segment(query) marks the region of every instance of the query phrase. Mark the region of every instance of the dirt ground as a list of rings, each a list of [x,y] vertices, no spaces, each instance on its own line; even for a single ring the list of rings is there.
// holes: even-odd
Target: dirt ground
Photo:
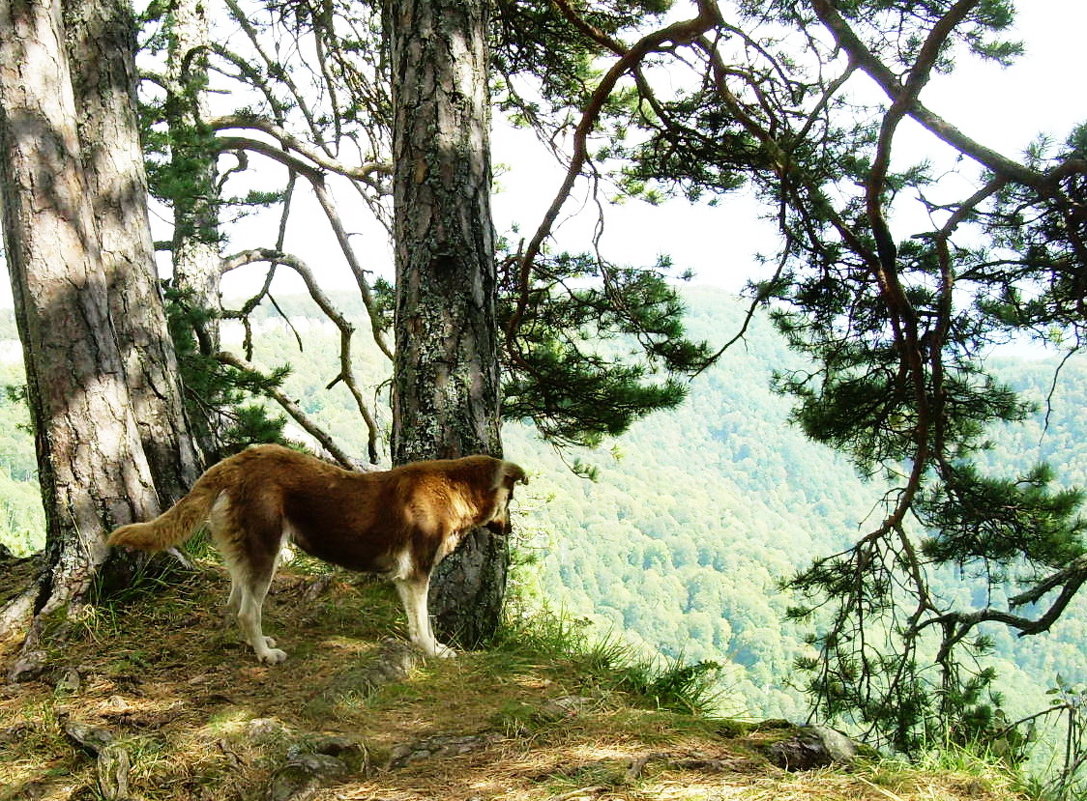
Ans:
[[[221,615],[229,580],[215,563],[201,563],[195,573],[181,573],[161,588],[135,588],[123,598],[86,609],[47,630],[48,667],[31,681],[0,686],[0,801],[120,798],[224,801],[228,799],[383,799],[387,801],[498,799],[850,799],[1003,800],[1019,798],[1001,774],[926,773],[865,759],[851,767],[791,773],[769,764],[761,746],[782,733],[776,728],[663,711],[608,688],[570,661],[535,655],[515,647],[427,661],[415,658],[406,674],[375,687],[372,666],[391,638],[404,640],[404,618],[390,586],[342,573],[323,573],[298,564],[278,575],[265,610],[265,630],[289,655],[284,665],[260,666]],[[0,642],[0,664],[9,665],[20,643]],[[123,750],[123,767],[111,769],[103,751],[114,760]],[[312,772],[316,762],[332,769],[328,775]]]

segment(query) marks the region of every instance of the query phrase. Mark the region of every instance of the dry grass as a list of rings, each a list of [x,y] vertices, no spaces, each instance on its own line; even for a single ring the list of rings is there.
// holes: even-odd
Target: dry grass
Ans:
[[[370,696],[352,690],[350,676],[376,652],[381,637],[403,636],[403,619],[391,588],[340,574],[314,599],[314,574],[297,568],[278,577],[266,608],[265,628],[289,653],[286,664],[260,667],[222,620],[220,606],[228,583],[220,569],[209,563],[156,595],[134,594],[129,600],[91,609],[54,636],[49,671],[38,680],[0,688],[0,801],[99,799],[94,760],[64,735],[61,723],[68,718],[111,729],[131,756],[130,793],[147,801],[263,799],[269,780],[292,746],[320,734],[340,734],[366,745],[373,767],[309,797],[321,800],[534,799],[708,799],[1005,801],[1017,797],[1001,776],[938,774],[868,765],[846,770],[789,774],[766,763],[758,749],[759,743],[782,734],[641,707],[579,674],[572,660],[511,658],[507,652],[465,654],[453,660],[433,660]],[[475,751],[414,761],[392,770],[385,767],[396,746],[442,735],[486,735]],[[74,693],[56,689],[57,678],[74,667],[83,681]],[[8,662],[18,644],[0,643],[0,663]],[[275,718],[255,734],[252,720]]]

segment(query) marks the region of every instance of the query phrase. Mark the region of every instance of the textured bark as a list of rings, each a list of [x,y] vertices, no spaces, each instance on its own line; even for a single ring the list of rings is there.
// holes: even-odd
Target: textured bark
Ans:
[[[35,608],[40,612],[80,597],[108,555],[104,535],[115,525],[157,514],[158,500],[133,416],[121,355],[113,336],[109,313],[108,286],[95,233],[94,213],[83,175],[74,101],[64,44],[60,0],[0,0],[0,145],[0,187],[7,258],[22,343],[47,524],[46,562],[48,569]]]
[[[199,310],[195,332],[201,353],[209,357],[220,351],[221,266],[217,153],[211,146],[213,135],[203,122],[208,118],[206,90],[207,78],[206,58],[209,47],[209,32],[205,0],[172,0],[169,5],[169,34],[166,79],[167,98],[165,116],[169,132],[172,168],[175,180],[186,185],[171,199],[173,212],[172,267],[172,284],[183,296],[183,302]],[[224,455],[220,451],[225,420],[214,407],[202,403],[189,405],[193,431],[205,458],[213,462]]]
[[[393,461],[399,463],[425,458],[449,458],[479,452],[500,456],[494,243],[490,208],[489,109],[486,38],[489,4],[484,0],[406,0],[386,3],[385,18],[390,41],[394,131],[394,193],[397,295],[393,403]],[[430,605],[439,634],[472,646],[493,632],[499,620],[509,554],[505,542],[478,530],[436,572]]]
[[[173,276],[176,288],[191,293],[191,302],[203,309],[217,313],[220,309],[220,262],[216,152],[210,148],[210,133],[203,124],[208,117],[205,88],[207,82],[206,59],[209,43],[208,23],[204,0],[177,0],[171,4],[167,84],[169,95],[167,112],[174,163],[187,163],[192,184],[186,196],[174,200]],[[219,350],[218,322],[212,319],[202,333],[202,347],[213,353]]]
[[[107,282],[113,326],[132,399],[132,408],[162,504],[168,506],[183,496],[199,474],[200,466],[186,422],[176,361],[162,300],[148,215],[146,176],[136,116],[135,21],[128,0],[64,0],[65,25],[85,179],[91,196],[102,261]]]

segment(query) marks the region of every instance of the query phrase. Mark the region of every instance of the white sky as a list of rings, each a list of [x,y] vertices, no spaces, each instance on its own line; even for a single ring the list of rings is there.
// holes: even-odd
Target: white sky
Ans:
[[[1025,41],[1028,52],[1008,70],[964,57],[950,76],[935,76],[924,94],[926,105],[969,135],[1010,156],[1017,156],[1039,132],[1046,131],[1063,140],[1075,122],[1087,120],[1087,90],[1082,77],[1087,73],[1087,52],[1082,39],[1087,27],[1087,0],[1028,0],[1019,4],[1017,35]],[[740,193],[721,199],[717,208],[674,201],[658,207],[635,201],[608,210],[608,222],[601,249],[612,262],[651,265],[658,254],[668,253],[679,270],[693,269],[697,281],[737,289],[752,272],[756,252],[771,253],[775,247],[773,225],[759,219],[759,211],[751,199]],[[516,221],[522,222],[521,236],[530,236],[562,181],[562,171],[529,133],[499,126],[493,134],[493,160],[499,176],[493,207],[497,231],[504,234]],[[331,287],[347,287],[353,283],[326,223],[315,211],[298,208],[287,247],[311,264]],[[588,242],[596,217],[594,208],[583,208],[575,197],[568,201],[556,232],[560,245],[581,248]],[[376,225],[364,230],[354,226],[358,233],[354,241],[366,268],[387,276],[391,263],[390,248]],[[254,221],[249,230],[242,229],[227,249],[269,244],[268,223]],[[937,158],[944,147],[918,128],[909,138],[911,155]],[[224,291],[255,281],[252,271],[228,278]],[[11,305],[7,280],[0,282],[0,305]],[[965,164],[966,172],[975,174],[974,165]],[[352,216],[348,210],[344,216],[351,228]]]
[[[1040,132],[1046,131],[1062,141],[1077,122],[1087,121],[1087,51],[1083,36],[1087,28],[1087,0],[1021,0],[1015,32],[1008,37],[1023,39],[1027,52],[1008,69],[964,55],[951,75],[935,75],[923,94],[925,104],[974,139],[1016,159]],[[743,192],[722,198],[716,208],[673,202],[662,208],[635,201],[611,210],[602,248],[608,258],[619,263],[650,264],[658,253],[669,253],[678,269],[692,268],[698,282],[738,289],[752,273],[756,252],[771,254],[776,250],[776,230],[773,224],[759,219],[759,207]],[[498,130],[494,138],[495,163],[509,163],[523,179],[510,175],[501,178],[502,194],[495,195],[495,218],[500,231],[515,209],[520,219],[538,221],[559,187],[563,176],[546,165],[546,154],[519,158],[519,153],[530,152],[530,134]],[[914,160],[947,158],[947,148],[913,122],[905,122],[897,144]],[[592,209],[566,226],[571,240],[585,242],[596,215]],[[962,165],[971,177],[979,171],[972,163]],[[578,205],[571,200],[564,212],[577,211]],[[859,74],[853,81],[871,84],[867,77]]]

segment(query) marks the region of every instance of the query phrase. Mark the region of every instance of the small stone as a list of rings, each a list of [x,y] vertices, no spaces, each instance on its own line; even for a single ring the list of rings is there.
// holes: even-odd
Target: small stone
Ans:
[[[82,680],[78,671],[74,668],[67,668],[62,673],[54,688],[59,692],[70,693],[77,693],[81,688]]]
[[[835,730],[822,726],[805,726],[800,728],[793,737],[770,745],[765,748],[766,756],[776,765],[788,771],[802,771],[825,767],[836,763],[849,764],[856,754],[856,747],[846,736]]]
[[[289,734],[289,728],[277,718],[271,717],[269,718],[256,718],[249,721],[246,730],[248,738],[258,745],[271,743],[281,740]]]
[[[366,775],[369,771],[369,753],[363,744],[349,738],[337,735],[326,735],[321,737],[310,746],[313,752],[338,758],[343,762],[352,773]]]
[[[17,657],[8,673],[8,679],[13,682],[22,682],[31,681],[39,677],[46,670],[46,654],[42,651],[35,651],[24,652]]]
[[[540,714],[547,718],[555,719],[572,718],[577,716],[592,706],[595,702],[593,698],[573,695],[569,695],[547,700],[540,708]]]
[[[92,725],[69,719],[61,720],[62,730],[71,740],[93,756],[97,756],[101,751],[112,743],[114,739],[114,733],[103,727]]]
[[[813,736],[817,737],[822,744],[831,760],[836,763],[848,764],[857,756],[857,750],[855,744],[843,733],[825,726],[811,726],[809,728]]]
[[[398,744],[392,748],[387,767],[391,769],[399,768],[413,762],[436,757],[467,754],[487,747],[502,738],[496,732],[487,732],[482,734],[457,736],[439,735],[413,743]]]
[[[32,731],[32,726],[28,723],[24,721],[0,730],[0,744],[9,744],[21,741],[27,737]]]

